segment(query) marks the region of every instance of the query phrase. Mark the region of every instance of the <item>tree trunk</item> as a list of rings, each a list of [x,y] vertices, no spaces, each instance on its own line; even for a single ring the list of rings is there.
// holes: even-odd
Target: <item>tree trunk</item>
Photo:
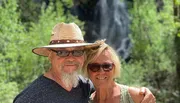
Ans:
[[[180,33],[180,28],[176,28],[178,29],[176,35],[174,43],[175,43],[176,58],[176,65],[177,79],[177,87],[179,91],[179,96],[180,94],[180,85],[179,87],[180,83],[180,37],[177,36],[178,33]],[[179,5],[175,5],[175,0],[173,0],[173,2],[174,6],[173,4],[174,12],[175,22],[180,22],[180,6]]]
[[[176,60],[176,67],[177,77],[179,89],[180,92],[180,85],[179,87],[180,83],[180,37],[176,36],[175,39],[175,45],[176,49],[175,47],[176,51],[176,55],[177,53]]]

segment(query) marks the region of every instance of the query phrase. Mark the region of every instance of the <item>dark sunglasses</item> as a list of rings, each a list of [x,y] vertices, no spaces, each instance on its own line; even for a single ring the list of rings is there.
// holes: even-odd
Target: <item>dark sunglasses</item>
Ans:
[[[84,50],[75,50],[71,51],[65,50],[51,50],[57,54],[57,56],[62,57],[70,56],[69,55],[70,53],[74,56],[78,57],[83,55],[84,54]]]
[[[101,64],[97,63],[90,63],[92,64],[88,64],[87,68],[93,72],[96,72],[100,71],[101,67],[103,70],[103,71],[108,72],[112,70],[114,65],[113,63],[105,63]]]

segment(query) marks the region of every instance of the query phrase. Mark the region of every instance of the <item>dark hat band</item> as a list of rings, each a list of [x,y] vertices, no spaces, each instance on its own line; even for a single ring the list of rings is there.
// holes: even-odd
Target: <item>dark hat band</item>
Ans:
[[[80,40],[53,40],[49,43],[50,45],[55,44],[59,44],[72,43],[84,43],[84,41]]]

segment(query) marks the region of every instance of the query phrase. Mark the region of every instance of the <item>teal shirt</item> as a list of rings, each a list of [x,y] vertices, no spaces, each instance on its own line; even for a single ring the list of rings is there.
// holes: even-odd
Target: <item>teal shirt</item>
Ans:
[[[134,102],[131,97],[130,93],[128,91],[128,86],[118,84],[120,87],[121,88],[120,93],[121,93],[120,96],[120,103],[134,103]],[[93,103],[93,101],[91,97],[89,103]]]
[[[134,103],[134,102],[131,97],[130,93],[128,91],[128,86],[123,85],[119,85],[121,89],[121,95],[120,93],[121,96],[120,103]]]

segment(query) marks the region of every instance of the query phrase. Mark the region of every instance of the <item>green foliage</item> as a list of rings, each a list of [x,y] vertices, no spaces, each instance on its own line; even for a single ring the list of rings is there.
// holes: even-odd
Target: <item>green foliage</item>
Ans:
[[[16,0],[19,6],[18,9],[21,10],[22,13],[20,15],[21,21],[27,25],[25,26],[29,26],[29,23],[27,22],[33,22],[31,21],[36,22],[38,21],[37,17],[38,18],[41,8],[41,2],[45,0],[35,0],[37,1],[33,0]]]
[[[49,43],[51,32],[52,29],[55,24],[61,22],[74,22],[83,27],[83,23],[69,13],[66,14],[68,15],[64,15],[63,10],[63,6],[60,2],[56,2],[56,4],[55,4],[51,2],[50,3],[48,7],[44,4],[42,5],[41,10],[36,22],[24,22],[19,21],[22,20],[20,17],[21,10],[18,11],[18,9],[17,0],[5,0],[1,3],[0,8],[0,43],[0,85],[1,91],[0,91],[1,98],[0,96],[1,103],[12,103],[13,98],[17,95],[17,93],[23,90],[25,86],[26,86],[46,70],[50,67],[49,62],[48,63],[47,58],[38,56],[32,53],[32,49],[38,46],[42,46],[50,44]],[[1,94],[4,94],[3,97]]]
[[[157,8],[155,2],[151,0],[147,0],[143,1],[141,0],[137,0],[133,2],[133,8],[131,8],[130,13],[132,18],[131,31],[132,31],[131,38],[133,46],[131,53],[131,61],[127,64],[123,64],[123,69],[124,73],[123,73],[125,77],[123,81],[127,83],[130,81],[139,84],[143,85],[150,88],[157,98],[157,102],[163,103],[166,102],[175,102],[177,98],[176,96],[172,96],[178,92],[175,87],[176,83],[171,82],[175,80],[175,58],[174,43],[174,39],[176,30],[173,15],[173,1],[165,0],[163,0],[164,4],[163,9],[159,12],[157,12]],[[172,98],[168,100],[164,98],[169,98],[170,95],[171,97]],[[169,84],[172,84],[172,87],[169,86]],[[143,77],[138,77],[141,76]]]
[[[122,84],[126,84],[126,85],[139,87],[143,85],[143,82],[140,81],[144,78],[142,76],[144,72],[142,66],[142,60],[140,63],[140,61],[138,62],[130,63],[122,62],[121,73],[121,77],[117,79],[119,80],[116,82],[120,82]]]
[[[17,84],[16,82],[10,82],[8,83],[0,82],[0,96],[1,94],[0,99],[0,103],[12,103],[15,95],[18,93],[18,89]]]
[[[23,28],[21,24],[18,19],[19,15],[19,14],[16,10],[17,4],[16,6],[16,1],[11,1],[5,2],[5,0],[4,0],[3,5],[4,6],[0,6],[0,11],[3,11],[1,12],[0,13],[1,17],[0,22],[0,56],[1,56],[0,61],[0,71],[2,71],[0,76],[2,77],[2,80],[6,80],[8,82],[12,80],[10,80],[11,76],[11,72],[16,71],[19,56],[18,52],[19,50],[19,46],[21,36],[23,32]],[[10,9],[5,9],[8,8]]]
[[[176,5],[180,5],[180,0],[174,0],[174,1]]]
[[[19,46],[21,38],[24,32],[22,24],[19,21],[19,11],[18,13],[17,8],[16,1],[14,0],[7,0],[9,1],[3,0],[3,2],[1,2],[0,9],[1,13],[0,11],[0,79],[1,77],[0,84],[0,89],[1,87],[0,93],[1,97],[0,98],[0,102],[3,103],[12,103],[12,101],[14,97],[17,93],[18,89],[17,84],[16,82],[11,82],[13,81],[12,78],[15,77],[18,72],[19,68],[20,70],[18,63],[19,65],[19,57],[20,57],[19,53],[20,49]]]

